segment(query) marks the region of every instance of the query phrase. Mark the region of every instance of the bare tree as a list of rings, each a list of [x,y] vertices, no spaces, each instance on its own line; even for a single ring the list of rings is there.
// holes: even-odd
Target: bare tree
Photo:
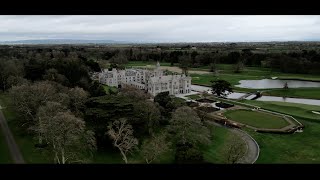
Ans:
[[[154,136],[151,138],[153,139],[147,140],[142,144],[142,148],[141,153],[145,160],[147,164],[149,164],[159,157],[161,155],[166,152],[170,150],[169,146],[170,148],[171,143],[166,141],[166,135],[165,133],[160,133],[162,134]]]
[[[244,68],[244,64],[242,60],[239,60],[234,66],[234,72],[236,73],[240,73]]]
[[[55,97],[56,89],[53,85],[46,81],[42,81],[44,82],[39,82],[32,84],[23,84],[19,86],[13,86],[11,90],[10,91],[11,96],[16,107],[19,112],[24,116],[27,121],[32,122],[32,121],[37,122],[35,116],[37,112],[39,107],[43,105],[48,101],[53,101],[54,97]]]
[[[179,67],[182,69],[182,73],[188,75],[188,71],[191,65],[191,56],[189,55],[182,55],[184,56],[180,56],[179,59],[179,65],[180,63]]]
[[[4,92],[7,88],[8,81],[7,83],[7,81],[10,76],[19,77],[17,76],[22,76],[23,72],[23,67],[21,67],[21,63],[17,63],[16,61],[12,60],[0,59],[0,84],[2,87],[2,88]]]
[[[243,141],[237,136],[232,136],[230,141],[229,142],[227,146],[228,147],[226,153],[226,157],[227,163],[232,164],[234,164],[238,163],[240,159],[244,156],[245,150],[245,145]]]
[[[28,82],[28,80],[23,78],[19,76],[15,76],[11,75],[7,78],[7,88],[11,88],[11,87],[20,85],[25,84],[29,83]]]
[[[82,163],[87,161],[87,157],[83,157],[85,153],[94,151],[96,149],[96,145],[94,135],[94,133],[90,131],[86,131],[85,127],[85,123],[82,119],[75,117],[69,110],[64,112],[59,112],[52,118],[47,118],[43,120],[48,120],[44,124],[45,128],[44,135],[52,149],[54,158],[54,162],[59,164],[74,163]]]
[[[210,139],[210,134],[208,128],[202,124],[202,123],[196,112],[189,107],[183,106],[184,107],[179,107],[174,113],[170,122],[169,130],[170,129],[173,133],[174,131],[176,139],[182,141],[180,142],[184,144],[188,142],[196,144],[207,144],[210,142],[209,137]]]
[[[118,148],[126,164],[128,163],[127,156],[128,153],[132,153],[132,152],[136,147],[138,145],[138,141],[133,135],[133,130],[131,125],[127,124],[127,120],[123,118],[122,118],[118,120],[117,120],[112,123],[111,122],[108,126],[108,131],[107,133],[113,141],[113,145]]]
[[[69,83],[68,79],[63,75],[59,73],[58,72],[56,69],[52,68],[45,71],[47,72],[43,75],[43,79],[51,81],[54,81],[62,84],[65,85]]]
[[[35,131],[37,134],[38,132],[39,142],[37,143],[42,144],[42,141],[44,134],[48,133],[45,131],[48,130],[46,127],[50,127],[45,124],[46,123],[50,123],[50,122],[55,115],[59,112],[61,112],[66,111],[66,107],[61,104],[62,103],[54,102],[49,102],[51,101],[47,102],[45,106],[43,106],[39,107],[38,111],[36,116],[38,120],[38,122],[36,126],[32,126],[30,129]]]
[[[126,64],[128,62],[128,58],[127,57],[123,51],[120,51],[120,52],[111,58],[110,57],[110,62],[112,63],[121,64],[119,65],[123,64]]]
[[[81,117],[82,115],[82,111],[81,111],[84,107],[84,105],[89,95],[88,92],[87,92],[81,88],[77,87],[73,88],[72,87],[69,91],[70,102],[71,110],[77,115]]]

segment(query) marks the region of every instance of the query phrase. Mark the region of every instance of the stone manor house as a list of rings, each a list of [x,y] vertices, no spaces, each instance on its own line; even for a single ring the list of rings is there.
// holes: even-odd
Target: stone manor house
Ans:
[[[129,68],[131,69],[118,70],[114,68],[110,71],[108,69],[104,69],[99,75],[99,82],[109,86],[120,87],[124,85],[130,85],[140,89],[144,90],[154,96],[161,92],[165,92],[168,91],[170,95],[182,94],[191,93],[191,77],[187,76],[184,74],[179,74],[169,75],[165,74],[163,70],[160,69],[160,64],[161,63],[157,62],[156,68],[151,70],[146,68]]]

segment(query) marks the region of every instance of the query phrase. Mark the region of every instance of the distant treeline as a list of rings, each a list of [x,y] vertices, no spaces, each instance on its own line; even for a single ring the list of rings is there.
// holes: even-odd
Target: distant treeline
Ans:
[[[90,77],[90,73],[96,71],[100,71],[99,64],[92,59],[88,59],[88,53],[84,50],[72,48],[74,47],[60,49],[56,47],[52,48],[26,47],[15,47],[11,48],[7,46],[0,48],[0,87],[2,90],[6,90],[13,86],[19,84],[20,79],[26,79],[30,81],[38,81],[45,80],[54,81],[68,87],[81,87],[87,91],[93,96],[100,93],[96,90],[98,89],[101,93],[104,89],[97,84],[92,81]]]
[[[156,61],[165,62],[173,64],[179,64],[186,67],[193,68],[204,66],[212,66],[212,64],[236,64],[240,62],[246,66],[266,67],[283,72],[288,73],[320,74],[320,53],[315,50],[296,50],[292,45],[292,51],[284,51],[277,53],[265,51],[264,53],[257,53],[252,47],[230,50],[226,51],[223,47],[219,48],[215,47],[202,48],[197,48],[193,46],[186,46],[179,49],[175,48],[156,46],[152,47],[148,46],[121,46],[117,47],[105,46],[87,46],[58,45],[54,46],[0,46],[0,71],[8,71],[8,74],[22,74],[24,78],[34,81],[43,79],[45,75],[49,73],[48,70],[57,74],[55,80],[66,86],[74,87],[79,85],[88,91],[91,84],[89,73],[95,71],[100,71],[102,62],[108,62],[119,65],[123,65],[130,61]],[[4,88],[5,80],[7,75],[1,75],[0,87]],[[9,64],[9,68],[5,68],[4,63]]]

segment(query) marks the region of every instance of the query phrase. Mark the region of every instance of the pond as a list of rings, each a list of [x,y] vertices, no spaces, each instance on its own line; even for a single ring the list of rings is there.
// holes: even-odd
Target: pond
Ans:
[[[280,80],[266,79],[262,79],[260,80],[240,80],[239,83],[241,84],[237,85],[234,85],[237,87],[253,89],[260,89],[279,88],[283,88],[286,82],[289,88],[312,87],[320,87],[320,82],[305,81],[297,80]]]

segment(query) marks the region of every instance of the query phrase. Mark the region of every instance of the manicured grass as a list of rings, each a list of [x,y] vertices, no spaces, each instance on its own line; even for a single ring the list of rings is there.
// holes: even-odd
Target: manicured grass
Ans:
[[[115,87],[108,86],[106,85],[102,85],[106,93],[109,94],[111,90],[113,93],[119,92],[117,91],[119,90]]]
[[[281,102],[266,102],[245,100],[246,103],[248,103],[263,107],[263,108],[275,111],[282,113],[289,114],[293,116],[299,121],[305,125],[305,127],[302,133],[297,133],[286,135],[275,134],[261,133],[254,132],[253,130],[247,129],[245,130],[258,142],[260,149],[260,155],[256,163],[320,163],[320,139],[317,137],[320,133],[320,115],[318,115],[311,113],[311,110],[316,110],[320,111],[320,106],[316,106]]]
[[[199,95],[196,94],[185,96],[193,100],[201,98]]]
[[[228,118],[228,119],[252,126],[259,128],[263,128],[278,129],[282,128],[288,125],[289,125],[288,122],[283,119],[283,118],[265,113],[247,110],[230,110],[223,114]]]
[[[286,135],[263,133],[257,133],[250,129],[246,128],[245,130],[256,140],[259,145],[260,149],[260,155],[256,163],[320,163],[320,151],[318,151],[320,148],[320,141],[317,134],[320,134],[320,115],[313,114],[311,110],[320,111],[320,106],[307,105],[301,104],[281,102],[267,102],[247,100],[240,100],[242,102],[262,107],[262,108],[294,116],[297,120],[305,125],[305,127],[302,133],[297,133]]]
[[[6,144],[5,138],[0,128],[0,164],[7,164],[12,163],[11,155],[8,148],[7,143]]]
[[[290,115],[300,118],[308,119],[309,121],[312,120],[318,122],[320,122],[320,115],[318,115],[311,112],[314,111],[320,111],[320,106],[310,105],[293,103],[281,102],[266,102],[262,101],[244,100],[239,101],[242,102],[249,104],[254,105],[261,107],[265,109],[274,111]]]
[[[320,132],[320,124],[303,120],[301,119],[297,119],[301,122],[306,126],[302,133],[296,133],[288,135],[273,134],[263,133],[258,133],[251,130],[246,131],[256,140],[259,145],[260,149],[260,155],[256,163],[309,163],[320,163],[320,141],[318,137]]]
[[[320,99],[320,88],[293,88],[289,89],[286,90],[284,89],[279,89],[269,90],[264,92],[263,95],[277,96],[286,97],[302,98],[319,99]]]
[[[204,153],[204,157],[205,161],[212,163],[219,164],[223,164],[227,163],[226,154],[228,147],[228,143],[231,139],[234,136],[240,140],[238,141],[244,141],[239,137],[234,135],[232,132],[225,128],[217,126],[213,126],[211,127],[212,133],[212,142],[208,147],[202,148],[202,149]],[[242,145],[245,145],[245,142],[243,142],[244,144]]]
[[[6,108],[2,110],[10,128],[14,136],[15,140],[18,145],[26,163],[52,163],[53,161],[47,153],[49,153],[45,150],[40,150],[34,147],[36,140],[31,135],[22,130],[21,125],[18,121],[19,119],[16,112],[14,112],[14,108],[11,102],[11,101],[10,97],[6,94],[1,93],[0,96],[0,104]]]

